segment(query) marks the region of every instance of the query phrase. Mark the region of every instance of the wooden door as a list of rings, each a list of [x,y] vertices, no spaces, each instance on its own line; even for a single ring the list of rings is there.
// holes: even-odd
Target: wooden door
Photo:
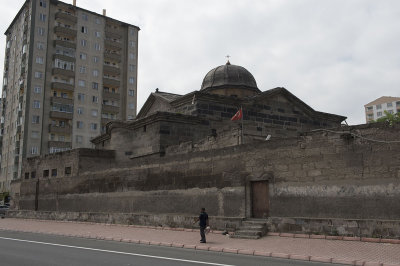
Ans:
[[[269,215],[269,190],[268,181],[254,181],[256,182],[251,182],[252,213],[252,217],[255,218],[267,218]]]

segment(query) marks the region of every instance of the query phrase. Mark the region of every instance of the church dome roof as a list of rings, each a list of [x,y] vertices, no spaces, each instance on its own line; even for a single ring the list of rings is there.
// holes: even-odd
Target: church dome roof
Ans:
[[[255,79],[249,71],[243,67],[236,65],[232,65],[229,61],[224,65],[219,66],[209,71],[204,78],[201,88],[201,91],[212,91],[213,89],[228,88],[240,88],[253,90],[259,92]]]

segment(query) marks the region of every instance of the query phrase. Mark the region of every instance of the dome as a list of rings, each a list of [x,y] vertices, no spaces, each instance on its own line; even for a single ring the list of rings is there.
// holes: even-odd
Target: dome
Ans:
[[[215,92],[218,94],[223,94],[227,95],[231,94],[226,90],[234,89],[237,92],[238,89],[242,89],[245,91],[252,92],[253,95],[260,92],[258,88],[254,77],[248,70],[241,66],[233,65],[229,61],[224,65],[219,66],[209,71],[204,78],[201,88],[201,91],[208,92]],[[220,93],[223,89],[224,93]]]

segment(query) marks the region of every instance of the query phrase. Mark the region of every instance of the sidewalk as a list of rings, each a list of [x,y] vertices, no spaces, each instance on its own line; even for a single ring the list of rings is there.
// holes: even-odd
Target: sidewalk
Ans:
[[[373,243],[357,241],[352,241],[317,239],[295,238],[272,236],[268,236],[258,240],[234,239],[216,232],[208,234],[206,244],[199,243],[200,237],[198,231],[190,229],[154,228],[129,225],[112,225],[88,223],[33,220],[7,218],[0,220],[0,230],[10,230],[91,238],[155,245],[161,245],[185,248],[253,255],[316,261],[368,266],[376,265],[385,266],[400,265],[400,244],[380,243]]]

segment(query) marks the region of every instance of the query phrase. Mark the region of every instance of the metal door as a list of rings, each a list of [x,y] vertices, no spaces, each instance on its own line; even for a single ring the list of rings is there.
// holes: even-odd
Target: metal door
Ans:
[[[256,182],[251,182],[252,208],[252,217],[255,218],[267,218],[269,215],[269,190],[268,181],[254,181]]]

